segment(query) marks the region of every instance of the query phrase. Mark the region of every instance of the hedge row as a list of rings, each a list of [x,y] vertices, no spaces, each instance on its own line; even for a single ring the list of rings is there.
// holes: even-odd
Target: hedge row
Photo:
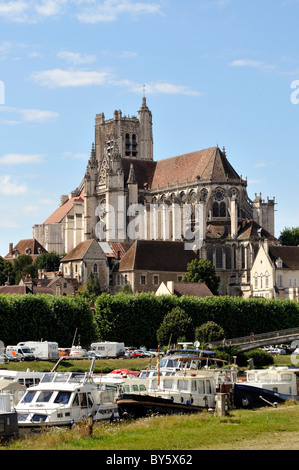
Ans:
[[[81,347],[86,347],[96,340],[124,342],[126,346],[135,346],[144,345],[148,347],[157,347],[156,333],[166,314],[179,305],[192,318],[194,328],[212,320],[224,329],[226,338],[230,338],[249,335],[252,331],[257,334],[276,330],[299,327],[299,303],[295,301],[283,300],[250,299],[246,300],[238,297],[209,297],[202,299],[184,296],[179,298],[175,296],[156,296],[152,294],[141,293],[137,295],[118,294],[113,296],[108,294],[102,294],[97,298],[95,306],[95,315],[91,310],[87,301],[80,297],[59,297],[44,295],[0,295],[0,339],[5,345],[16,344],[21,341],[38,340],[57,341],[60,347],[70,347],[77,328],[76,344],[80,340]]]
[[[58,297],[46,295],[6,295],[2,294],[0,297],[0,340],[6,345],[13,345],[23,341],[56,341],[60,347],[70,347],[77,329],[75,344],[79,341],[82,346],[87,346],[97,338],[97,329],[92,312],[87,301],[79,297],[72,298],[68,297]]]
[[[95,308],[99,337],[103,340],[118,341],[125,342],[126,346],[146,345],[148,347],[157,347],[156,332],[162,322],[165,315],[173,308],[178,306],[187,312],[193,321],[194,328],[212,320],[224,329],[226,338],[230,338],[250,335],[252,331],[256,334],[283,329],[299,327],[299,303],[295,301],[254,298],[246,300],[239,297],[209,297],[201,299],[193,297],[185,296],[179,298],[175,296],[156,296],[152,294],[141,293],[137,295],[129,295],[119,294],[112,296],[107,294],[103,294],[97,298]]]

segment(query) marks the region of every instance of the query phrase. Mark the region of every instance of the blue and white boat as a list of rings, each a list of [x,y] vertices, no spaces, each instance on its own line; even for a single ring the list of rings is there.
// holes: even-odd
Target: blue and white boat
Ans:
[[[299,399],[299,368],[277,367],[271,367],[267,369],[254,369],[246,371],[246,377],[244,381],[240,380],[233,384],[233,400],[235,408],[244,408],[251,409],[280,404],[292,399],[298,401]]]

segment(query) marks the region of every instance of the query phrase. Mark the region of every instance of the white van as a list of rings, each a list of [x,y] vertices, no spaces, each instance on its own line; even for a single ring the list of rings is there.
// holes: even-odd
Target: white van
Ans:
[[[35,360],[35,358],[32,352],[28,346],[21,346],[18,345],[14,346],[7,346],[6,349],[6,356],[7,356],[9,360],[21,360],[19,361],[28,360]]]
[[[35,357],[35,359],[42,360],[57,360],[59,357],[58,347],[58,343],[54,342],[42,341],[25,341],[27,342],[22,342],[18,343],[18,346],[24,347],[28,347],[32,352]]]

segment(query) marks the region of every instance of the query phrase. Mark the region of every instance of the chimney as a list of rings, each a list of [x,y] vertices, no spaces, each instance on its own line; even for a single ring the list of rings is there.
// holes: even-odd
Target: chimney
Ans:
[[[13,243],[9,243],[9,255],[11,255],[12,257],[13,253]]]

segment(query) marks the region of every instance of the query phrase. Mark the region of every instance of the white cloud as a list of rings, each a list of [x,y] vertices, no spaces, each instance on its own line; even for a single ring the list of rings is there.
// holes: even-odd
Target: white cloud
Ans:
[[[1,157],[0,158],[0,164],[9,165],[30,164],[37,164],[41,163],[43,159],[43,155],[39,154],[19,154],[9,153],[11,154],[6,154]]]
[[[61,59],[63,59],[70,63],[78,65],[81,64],[86,64],[91,63],[96,61],[96,57],[93,55],[83,54],[79,53],[75,53],[68,51],[62,51],[57,54],[57,56]]]
[[[158,82],[154,83],[150,83],[145,86],[145,90],[146,94],[170,94],[181,95],[196,96],[200,96],[203,94],[198,91],[189,89],[189,88],[183,85],[177,85],[166,82]],[[144,85],[136,84],[128,81],[124,81],[131,90],[138,93],[142,93]]]
[[[22,195],[27,194],[29,190],[27,186],[23,184],[19,184],[15,181],[12,181],[10,175],[5,175],[0,177],[0,194],[5,195]]]
[[[113,22],[117,20],[121,14],[126,13],[136,17],[142,14],[154,14],[160,12],[160,5],[154,3],[136,2],[132,0],[104,0],[98,4],[91,7],[86,8],[81,12],[77,16],[80,22],[86,23]]]
[[[108,80],[111,76],[109,72],[104,71],[100,72],[95,71],[69,70],[54,69],[38,72],[36,72],[31,75],[31,79],[36,83],[42,86],[51,88],[64,87],[73,87],[93,85],[101,85],[106,84]]]
[[[14,125],[19,124],[22,122],[44,122],[56,118],[60,115],[56,112],[46,110],[28,109],[19,109],[12,107],[4,106],[0,106],[0,112],[16,114],[17,116],[21,116],[21,120],[11,119],[13,120],[2,120],[2,122],[10,125]]]
[[[263,63],[258,61],[247,59],[242,59],[231,62],[230,66],[242,67],[260,67],[264,65]]]
[[[0,6],[0,17],[4,18],[6,20],[16,22],[23,22],[27,16],[26,13],[29,7],[28,2],[21,0],[12,1],[14,0],[10,1],[1,1]]]
[[[110,22],[116,21],[121,14],[126,14],[136,17],[142,14],[150,14],[159,13],[160,9],[160,4],[147,2],[131,0],[104,0],[100,1],[94,0],[9,0],[11,1],[0,0],[0,18],[11,22],[36,23],[51,18],[55,18],[67,14],[69,5],[72,7],[72,13],[80,22],[87,23]]]

